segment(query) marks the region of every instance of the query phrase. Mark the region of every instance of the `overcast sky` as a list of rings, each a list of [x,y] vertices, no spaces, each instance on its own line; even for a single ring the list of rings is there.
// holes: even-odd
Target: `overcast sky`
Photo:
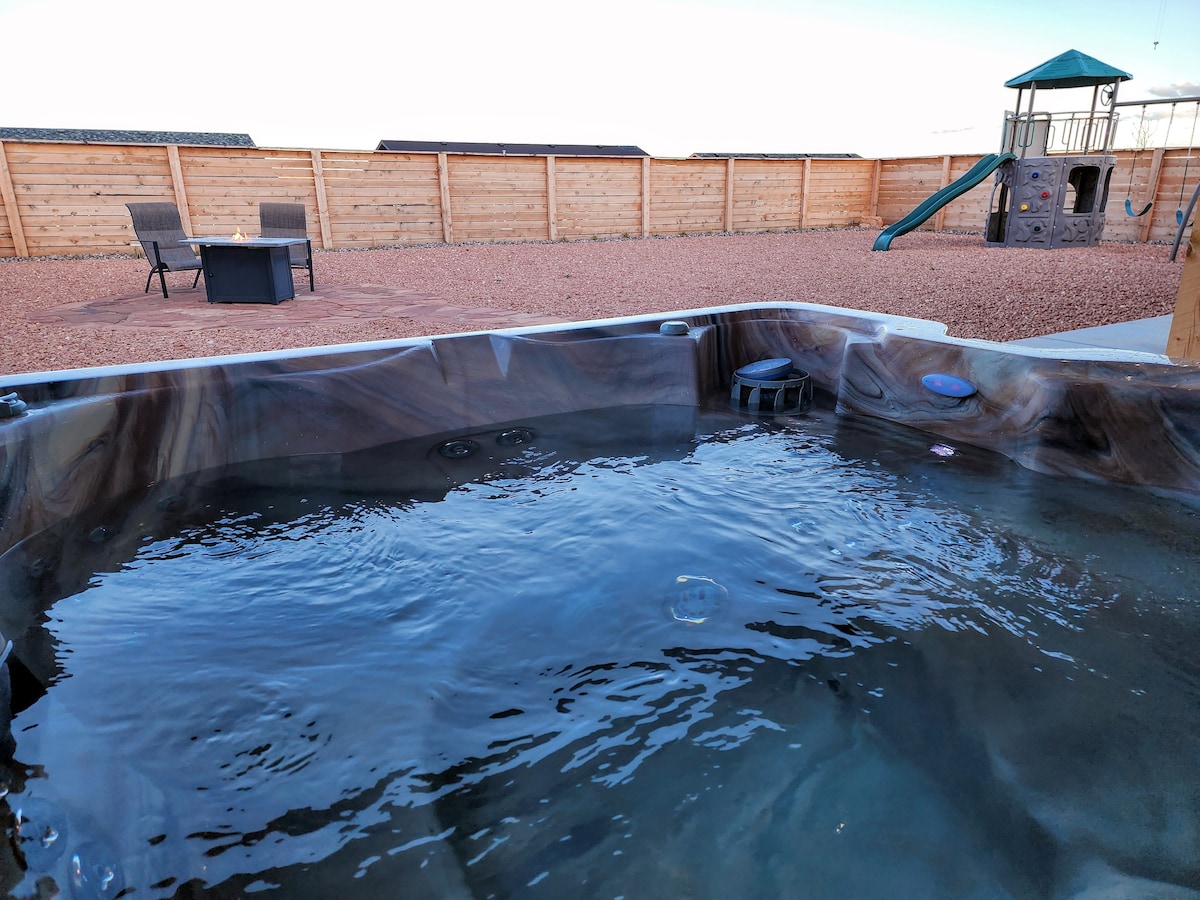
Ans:
[[[136,0],[0,0],[6,86],[0,106],[0,126],[247,132],[259,146],[372,149],[380,139],[637,145],[655,156],[685,156],[693,152],[855,152],[867,157],[990,152],[998,147],[1004,112],[1017,97],[1003,82],[1071,48],[1133,74],[1118,99],[1141,99],[1175,91],[1200,95],[1200,3],[1195,0],[1014,0],[1007,2],[868,0],[553,0],[310,3],[303,0],[211,0],[189,3]],[[1038,92],[1051,109],[1087,109],[1091,91]],[[1172,125],[1170,144],[1187,144],[1194,105]],[[1128,130],[1139,110],[1124,111]],[[1166,140],[1164,121],[1153,143]]]

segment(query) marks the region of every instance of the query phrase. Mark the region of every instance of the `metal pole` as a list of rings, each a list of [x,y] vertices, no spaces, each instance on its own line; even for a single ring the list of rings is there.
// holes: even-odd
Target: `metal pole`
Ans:
[[[1094,85],[1093,96],[1083,143],[1083,154],[1087,156],[1090,152],[1097,102],[1099,95],[1100,85]]]
[[[1011,118],[1011,131],[1006,131],[1004,143],[1001,148],[1001,152],[1014,152],[1019,142],[1019,133],[1021,114],[1021,104],[1023,93],[1023,89],[1018,87],[1018,94],[1014,108],[1014,112]]]
[[[1119,117],[1116,112],[1118,106],[1117,97],[1120,81],[1115,81],[1112,86],[1112,93],[1109,111],[1108,127],[1104,147],[1104,152],[1106,156],[1111,150],[1115,141],[1115,128]]]
[[[1036,82],[1031,82],[1029,98],[1029,110],[1027,120],[1025,124],[1025,136],[1021,142],[1021,160],[1026,157],[1028,147],[1032,144],[1033,137],[1032,136],[1034,105],[1034,100],[1036,92]]]
[[[1116,90],[1114,85],[1114,101],[1112,105],[1115,107],[1136,106],[1140,107],[1145,106],[1161,104],[1169,104],[1184,103],[1194,101],[1200,101],[1200,95],[1194,96],[1185,96],[1161,99],[1151,99],[1128,101],[1117,103],[1115,100],[1116,94]]]

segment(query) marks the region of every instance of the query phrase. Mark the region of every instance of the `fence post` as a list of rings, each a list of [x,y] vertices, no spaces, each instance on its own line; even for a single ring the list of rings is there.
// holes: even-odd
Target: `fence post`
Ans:
[[[448,244],[453,243],[453,233],[450,200],[450,191],[448,175],[448,160],[446,152],[438,152],[437,157],[437,164],[441,204],[441,212],[443,236],[444,242]]]
[[[28,257],[29,253],[18,209],[13,185],[4,147],[4,142],[0,140],[0,199],[2,199],[17,255],[21,257]]]
[[[553,242],[557,240],[556,187],[555,156],[551,154],[546,156],[547,209],[548,239]]]
[[[941,182],[939,189],[944,188],[951,183],[952,156],[943,156],[943,165]],[[946,207],[944,203],[937,213],[934,220],[934,231],[940,232],[944,230],[945,219],[946,215]]]
[[[1168,357],[1192,360],[1200,359],[1200,228],[1193,227],[1186,255],[1165,352]]]
[[[724,232],[731,234],[734,230],[734,187],[735,159],[731,156],[726,162],[725,185]]]
[[[323,249],[328,250],[333,249],[333,244],[328,212],[326,189],[323,173],[321,150],[313,149],[311,153],[317,211]]]
[[[1153,204],[1152,209],[1156,209],[1158,205],[1158,198],[1165,148],[1160,147],[1154,149],[1151,160],[1151,168],[1148,186],[1147,201]],[[1144,243],[1148,241],[1154,218],[1154,211],[1144,216],[1139,229],[1138,241]]]
[[[167,144],[166,150],[175,198],[184,231],[190,236],[194,237],[181,165],[180,161],[178,145],[174,144]]]
[[[874,162],[872,176],[869,209],[869,217],[873,220],[878,217],[878,205],[882,168],[882,160],[877,158]]]
[[[650,236],[650,157],[642,157],[641,196],[641,236],[645,238]]]
[[[809,191],[811,175],[811,157],[807,157],[803,160],[802,169],[802,186],[801,190],[799,222],[798,227],[802,229],[806,228],[808,213]]]

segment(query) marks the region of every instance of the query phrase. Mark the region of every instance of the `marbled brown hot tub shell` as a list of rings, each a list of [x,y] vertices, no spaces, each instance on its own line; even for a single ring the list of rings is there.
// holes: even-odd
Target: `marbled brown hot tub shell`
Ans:
[[[757,360],[787,356],[812,377],[818,405],[911,426],[946,439],[992,449],[1036,471],[1186,491],[1200,491],[1200,370],[1147,354],[1100,351],[1072,354],[950,339],[938,323],[804,304],[734,306],[655,316],[269,354],[7,378],[0,393],[15,391],[29,406],[25,416],[0,421],[0,551],[88,507],[159,482],[231,464],[310,455],[326,458],[390,442],[557,413],[625,405],[695,405],[728,395],[733,370]],[[979,390],[965,399],[937,395],[920,382],[927,373],[947,373],[970,381]],[[662,322],[682,318],[691,328],[685,336],[659,334]]]

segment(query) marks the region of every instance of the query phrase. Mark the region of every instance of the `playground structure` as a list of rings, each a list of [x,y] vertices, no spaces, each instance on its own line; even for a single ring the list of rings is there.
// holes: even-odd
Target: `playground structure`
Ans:
[[[1018,91],[1015,113],[1006,114],[1004,142],[1016,157],[998,172],[986,228],[985,242],[990,246],[1024,246],[1046,248],[1095,245],[1103,235],[1105,210],[1115,159],[1110,153],[1117,120],[1115,100],[1120,83],[1133,77],[1073,49],[1005,83]],[[1035,102],[1038,88],[1049,89],[1092,87],[1092,100],[1089,112],[1048,113],[1036,111]],[[1064,155],[1050,156],[1050,145],[1057,131]],[[1028,90],[1028,109],[1022,113],[1022,94]]]
[[[995,247],[1025,247],[1046,249],[1093,246],[1102,238],[1116,158],[1113,152],[1121,108],[1142,108],[1136,141],[1143,150],[1150,134],[1145,127],[1148,107],[1170,103],[1167,140],[1179,106],[1193,105],[1192,127],[1183,179],[1186,183],[1200,110],[1200,96],[1117,102],[1118,88],[1132,75],[1072,49],[1004,83],[1018,91],[1015,111],[1006,112],[1000,151],[983,157],[969,172],[933,195],[903,218],[884,229],[874,243],[873,250],[888,250],[894,238],[914,229],[948,203],[980,184],[989,174],[996,174],[985,229],[985,245]],[[1040,90],[1092,87],[1090,108],[1084,111],[1054,112],[1038,111],[1035,105]],[[1200,192],[1199,184],[1185,213],[1181,182],[1175,248],[1179,246]],[[1125,205],[1128,216],[1146,215],[1151,203],[1136,212],[1128,195],[1132,192],[1132,170]]]

